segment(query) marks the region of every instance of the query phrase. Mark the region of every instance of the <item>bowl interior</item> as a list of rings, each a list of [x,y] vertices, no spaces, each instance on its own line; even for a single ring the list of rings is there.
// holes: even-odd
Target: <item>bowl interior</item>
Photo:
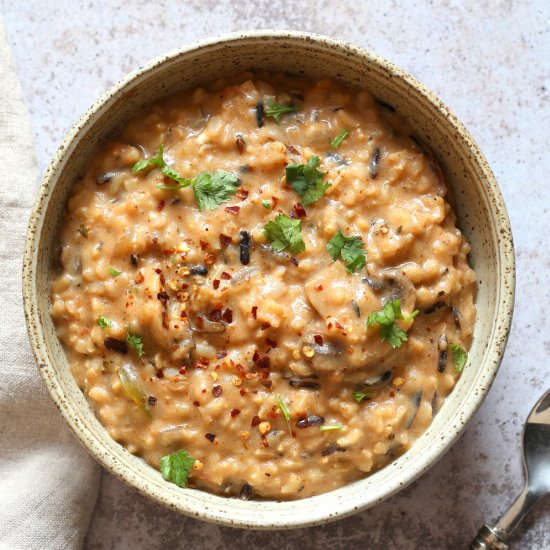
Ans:
[[[320,37],[288,32],[266,32],[237,35],[210,42],[203,42],[157,60],[141,71],[132,74],[98,100],[69,134],[48,168],[30,223],[24,265],[24,292],[27,321],[32,344],[41,372],[54,399],[77,437],[105,467],[140,491],[181,512],[224,524],[260,528],[283,528],[315,524],[366,508],[398,491],[432,465],[455,440],[481,403],[497,371],[506,341],[511,319],[515,276],[511,233],[507,216],[498,187],[484,159],[470,136],[445,106],[410,76],[377,57],[362,50]],[[293,72],[312,77],[331,77],[351,87],[367,89],[380,99],[395,106],[400,114],[409,120],[419,137],[431,147],[440,161],[455,194],[459,224],[472,246],[471,262],[478,276],[478,317],[468,363],[457,385],[427,431],[407,453],[385,468],[367,478],[330,493],[299,501],[287,502],[229,500],[195,490],[182,489],[162,481],[160,474],[112,440],[93,414],[72,376],[49,314],[50,267],[58,246],[56,235],[70,188],[97,144],[146,104],[169,94],[251,68]]]

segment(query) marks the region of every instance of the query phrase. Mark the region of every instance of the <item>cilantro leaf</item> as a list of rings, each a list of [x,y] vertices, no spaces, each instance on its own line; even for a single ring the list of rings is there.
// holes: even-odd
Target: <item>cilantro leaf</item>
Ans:
[[[360,236],[353,236],[348,237],[344,236],[342,232],[338,231],[326,245],[328,251],[333,260],[337,260],[340,256],[346,264],[346,270],[351,274],[362,269],[366,264],[366,254],[364,248],[364,244]]]
[[[109,267],[108,270],[109,274],[114,278],[123,273],[112,267]]]
[[[143,345],[141,336],[137,335],[133,335],[128,332],[127,335],[127,343],[133,347],[136,351],[137,354],[140,359],[145,353],[143,349]]]
[[[270,200],[262,200],[261,203],[263,207],[267,209],[271,209],[272,205],[272,201]]]
[[[345,129],[344,128],[337,136],[334,140],[330,141],[329,139],[329,144],[334,148],[338,148],[339,146],[342,142],[349,134],[349,130]]]
[[[419,311],[416,310],[406,317],[403,316],[400,305],[400,300],[396,299],[386,303],[381,311],[371,313],[367,320],[367,328],[374,324],[378,324],[380,337],[382,341],[388,341],[392,348],[400,348],[404,342],[408,341],[408,335],[403,329],[396,324],[396,320],[400,320],[409,321],[418,315]]]
[[[337,424],[326,425],[321,425],[319,429],[321,431],[330,431],[339,430],[343,429],[343,425],[339,423]]]
[[[277,404],[283,415],[283,416],[288,424],[290,420],[290,413],[286,405],[281,396],[279,396],[277,400]]]
[[[200,210],[209,209],[213,209],[230,199],[236,192],[239,186],[239,180],[234,174],[221,170],[219,170],[213,174],[206,172],[200,173],[193,182],[195,198]]]
[[[264,234],[271,243],[272,250],[280,252],[289,247],[291,253],[296,254],[305,250],[305,244],[302,238],[301,231],[301,219],[292,219],[283,214],[279,214],[274,220],[267,223],[264,227]]]
[[[266,116],[270,116],[274,118],[279,125],[283,114],[296,112],[300,110],[300,107],[296,105],[284,105],[276,103],[273,99],[269,98],[266,103],[267,103],[267,108],[265,111]]]
[[[301,201],[304,206],[310,205],[320,199],[331,185],[330,183],[324,183],[323,179],[326,174],[316,169],[320,164],[319,156],[312,156],[308,161],[306,165],[290,164],[286,166],[286,180],[292,187],[297,194],[301,197]]]
[[[373,395],[372,392],[367,392],[355,391],[357,392],[353,392],[352,397],[359,403],[364,399],[371,399]]]
[[[466,364],[467,358],[467,352],[459,345],[454,343],[450,343],[449,346],[451,348],[453,359],[455,365],[455,369],[457,372],[461,372]]]
[[[170,186],[160,184],[156,187],[160,189],[169,190],[177,190],[188,186],[192,184],[192,181],[182,177],[178,172],[166,164],[163,157],[164,145],[161,144],[157,155],[149,159],[142,159],[134,164],[131,170],[134,173],[141,171],[151,166],[159,167],[164,175],[170,179],[178,183],[178,185]]]
[[[163,479],[171,482],[181,487],[185,487],[190,473],[196,460],[184,450],[180,450],[172,454],[167,455],[161,458],[160,463],[160,469]]]
[[[103,329],[108,328],[112,328],[112,321],[108,319],[103,316],[99,316],[97,320],[97,324]]]

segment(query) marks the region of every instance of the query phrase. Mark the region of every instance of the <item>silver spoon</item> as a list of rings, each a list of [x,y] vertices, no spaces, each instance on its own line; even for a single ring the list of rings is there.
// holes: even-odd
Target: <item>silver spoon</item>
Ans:
[[[507,550],[510,536],[534,504],[542,497],[550,493],[550,389],[537,403],[531,412],[524,428],[523,437],[524,465],[526,481],[523,491],[508,510],[494,526],[484,525],[471,545],[469,550]]]

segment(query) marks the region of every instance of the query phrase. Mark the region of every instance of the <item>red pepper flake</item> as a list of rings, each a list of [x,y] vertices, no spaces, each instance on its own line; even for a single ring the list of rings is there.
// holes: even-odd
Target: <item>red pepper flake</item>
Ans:
[[[257,319],[257,314],[258,306],[253,306],[251,311],[253,318],[253,319]]]
[[[256,350],[253,355],[252,359],[254,363],[257,363],[258,359],[259,361],[260,356],[257,350]]]
[[[200,407],[200,402],[198,401],[194,401],[193,404],[194,406],[199,407]]]
[[[235,216],[239,213],[240,209],[240,207],[238,206],[227,206],[226,208],[225,206],[225,211],[230,214]]]
[[[175,250],[176,249],[171,248],[169,249],[167,249],[163,250],[163,254],[167,256],[174,254]]]
[[[277,342],[270,339],[271,338],[266,338],[265,340],[266,344],[272,348],[277,348],[278,346]]]
[[[168,329],[169,329],[169,325],[170,319],[168,315],[165,311],[162,311],[162,324],[163,328]]]
[[[184,366],[179,369],[179,374],[184,375],[186,374],[186,367]]]
[[[389,394],[389,396],[393,398],[394,396],[395,398],[395,393],[394,391],[390,391]]]
[[[157,298],[165,307],[169,297],[169,296],[164,290],[158,293],[157,294]]]
[[[225,321],[229,324],[232,323],[233,319],[233,315],[232,310],[228,309],[226,309],[223,313],[222,317],[224,321]]]
[[[248,392],[245,388],[241,388],[240,391],[240,395],[244,397]]]
[[[297,218],[305,218],[307,214],[305,209],[302,205],[301,203],[295,203],[293,207]]]
[[[206,253],[204,257],[204,263],[207,265],[212,265],[214,264],[216,259],[216,255],[212,253]]]
[[[313,288],[317,291],[321,291],[323,290],[323,286],[320,284],[318,285],[317,285]]]
[[[291,257],[290,260],[295,266],[298,266],[299,264],[298,260],[294,257]]]
[[[260,358],[259,358],[257,362],[257,364],[258,368],[263,369],[268,369],[270,365],[270,359],[268,356],[264,356]]]
[[[323,345],[323,338],[322,336],[317,334],[318,335],[314,335],[314,339],[317,344],[319,345]]]
[[[269,447],[269,443],[265,435],[262,435],[261,438],[262,446],[263,444],[264,448],[268,448]]]
[[[212,284],[214,289],[218,290],[217,289],[219,288],[220,284],[221,281],[217,279],[214,279]]]
[[[215,397],[219,397],[222,393],[223,390],[221,385],[214,385],[212,389],[212,395]]]
[[[256,415],[252,417],[251,423],[251,427],[255,427],[259,425],[261,421],[259,416]]]
[[[244,368],[241,364],[236,364],[235,367],[241,379],[244,379],[246,376],[246,372]]]
[[[210,244],[206,241],[200,238],[199,243],[201,250],[205,250],[209,245]]]
[[[235,408],[236,409],[231,410],[231,417],[234,418],[239,415],[241,411],[240,410]]]
[[[155,273],[160,274],[158,275],[162,274],[162,269],[158,268],[156,268],[154,269]]]
[[[187,318],[187,312],[184,310],[183,309],[180,313],[180,319],[184,319]]]
[[[273,196],[271,197],[272,199],[272,207],[274,210],[279,200],[277,197]]]
[[[332,323],[329,322],[327,325],[327,327],[329,330],[332,329],[332,325],[333,327]]]
[[[136,275],[134,283],[137,285],[141,284],[144,280],[145,279],[143,274],[140,269]]]
[[[158,242],[158,237],[156,236],[155,235],[152,239],[153,244],[157,244]]]
[[[232,278],[230,274],[224,271],[224,272],[221,273],[220,278],[226,280],[230,280]]]
[[[225,351],[221,351],[217,353],[216,358],[218,359],[222,359],[226,357],[227,356],[227,352]]]
[[[162,379],[164,376],[164,372],[162,370],[158,370],[156,374],[157,378]]]
[[[201,392],[203,394],[205,394],[207,390],[206,389],[202,389]]]
[[[261,330],[263,331],[271,327],[270,323],[266,322],[263,322],[261,326]]]
[[[197,327],[197,328],[202,329],[204,326],[204,322],[203,318],[199,315],[197,315],[195,319],[195,323]]]
[[[204,437],[212,443],[213,443],[216,437],[216,435],[211,433],[206,433]]]
[[[213,322],[220,322],[222,318],[222,313],[221,309],[212,309],[207,316],[208,320],[209,320]]]
[[[286,144],[285,146],[288,152],[298,155],[300,154],[296,147],[290,144]]]
[[[220,244],[222,248],[227,248],[231,243],[232,245],[232,238],[222,233],[222,234],[219,235]]]
[[[241,187],[237,190],[237,196],[242,200],[243,200],[247,199],[249,195],[249,191],[246,190]]]
[[[342,329],[345,327],[337,320],[335,320],[335,325],[338,329]]]

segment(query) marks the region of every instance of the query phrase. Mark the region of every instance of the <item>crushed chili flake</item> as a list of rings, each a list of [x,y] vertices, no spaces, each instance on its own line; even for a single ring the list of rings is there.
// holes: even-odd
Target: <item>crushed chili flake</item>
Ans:
[[[222,393],[223,390],[221,386],[219,385],[214,385],[212,389],[212,395],[215,397],[219,397]]]
[[[261,326],[261,330],[263,331],[271,327],[270,323],[266,322],[263,322]]]
[[[323,285],[319,284],[320,285],[317,285],[313,288],[317,291],[322,291],[323,289]]]
[[[194,401],[193,404],[194,406],[199,407],[200,407],[200,402],[198,401]]]
[[[262,435],[261,438],[262,446],[263,444],[264,448],[268,448],[269,447],[269,443],[265,435]]]
[[[256,415],[252,417],[251,423],[251,427],[255,427],[259,425],[261,421],[259,416]]]
[[[221,351],[217,353],[216,358],[218,359],[222,359],[226,357],[227,356],[227,352],[225,351]]]
[[[300,154],[296,147],[290,144],[286,144],[285,146],[288,152],[298,155]]]
[[[232,278],[230,274],[224,271],[224,272],[221,273],[220,278],[226,280],[230,280]]]
[[[240,391],[240,395],[244,397],[248,392],[245,388],[241,388]]]
[[[272,348],[276,348],[278,346],[277,342],[270,339],[271,338],[266,338],[265,340],[266,344]]]
[[[253,318],[253,319],[257,319],[257,314],[258,306],[253,306],[251,310],[251,311]]]
[[[272,207],[274,210],[279,200],[277,197],[273,196],[271,197],[272,199]]]
[[[135,280],[135,284],[141,284],[145,279],[143,274],[140,269],[136,275]]]
[[[219,288],[220,284],[221,281],[217,279],[214,279],[212,284],[213,288],[217,290]]]
[[[235,408],[236,409],[231,410],[231,417],[233,418],[239,415],[241,411],[240,410]]]
[[[179,369],[179,374],[184,375],[186,374],[186,367],[184,366]]]
[[[154,236],[152,239],[153,244],[157,244],[158,242],[158,237]]]
[[[339,329],[344,329],[344,326],[337,320],[335,320],[335,326]]]
[[[154,269],[155,273],[156,273],[160,275],[162,273],[162,269],[158,268],[156,268]]]
[[[227,248],[232,242],[232,238],[222,233],[222,234],[219,235],[220,244],[222,248]]]
[[[263,356],[257,360],[257,366],[262,369],[268,369],[270,365],[270,358],[267,356]]]
[[[329,322],[327,325],[327,327],[329,330],[332,329],[332,325],[333,327],[332,323]]]
[[[259,361],[260,356],[257,350],[254,353],[252,358],[253,362],[257,363],[258,359]]]
[[[208,248],[209,244],[208,242],[200,238],[199,243],[201,250],[206,250],[204,249]]]
[[[246,190],[241,187],[237,190],[237,196],[242,200],[243,200],[247,199],[249,195],[249,191]]]
[[[305,218],[307,214],[305,209],[302,205],[301,203],[295,203],[293,207],[297,218]]]
[[[162,291],[158,293],[157,294],[157,298],[165,307],[169,297],[169,295],[165,292],[167,291]]]
[[[244,368],[241,364],[238,364],[234,366],[239,374],[240,378],[244,379],[246,375],[246,372]]]
[[[156,374],[157,378],[162,379],[164,376],[164,372],[162,370],[158,370]]]
[[[261,384],[265,387],[269,389],[272,385],[273,384],[272,380],[270,380],[266,378],[261,378],[260,381]]]
[[[169,325],[170,319],[168,315],[165,311],[162,311],[162,324],[163,328],[168,329],[169,329]]]
[[[226,208],[225,206],[225,211],[230,214],[235,216],[239,213],[240,209],[240,207],[238,206],[227,206]]]
[[[223,313],[222,317],[224,321],[225,321],[229,324],[232,323],[233,319],[233,314],[231,309],[226,309]]]
[[[152,406],[156,405],[157,401],[157,398],[151,395],[148,398],[147,403],[148,401],[148,405]]]
[[[213,322],[220,322],[222,318],[222,313],[221,309],[212,309],[208,314],[207,316],[208,320],[212,321]]]
[[[207,265],[212,265],[214,264],[216,259],[216,255],[212,253],[206,253],[204,257],[204,263]]]
[[[205,438],[209,440],[209,441],[213,443],[216,437],[216,435],[211,433],[206,433],[205,436]]]
[[[322,336],[317,334],[318,335],[314,335],[314,339],[317,344],[319,345],[323,345],[323,338]]]

